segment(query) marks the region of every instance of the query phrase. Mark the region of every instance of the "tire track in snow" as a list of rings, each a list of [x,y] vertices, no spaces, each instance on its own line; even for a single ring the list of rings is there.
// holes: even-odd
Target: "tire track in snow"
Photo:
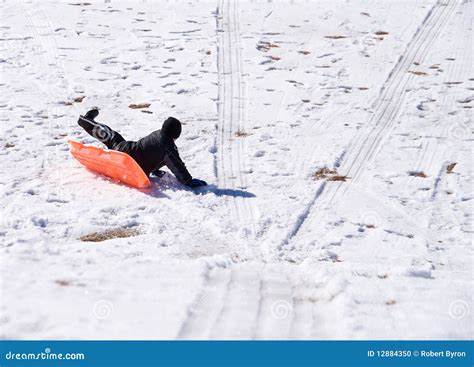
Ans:
[[[449,131],[452,127],[445,123],[440,133],[434,138],[429,139],[422,153],[417,156],[416,170],[424,172],[435,166],[439,166],[439,173],[435,180],[433,191],[428,201],[428,205],[433,205],[437,194],[436,187],[446,173],[447,165],[448,161],[443,161],[445,150],[442,149],[443,145],[442,140],[449,139]],[[465,81],[470,77],[472,65],[469,61],[470,53],[469,47],[459,50],[461,62],[458,61],[458,54],[449,56],[455,56],[456,63],[452,62],[447,67],[442,68],[448,72],[443,74],[445,82],[454,81]],[[450,113],[457,108],[462,111],[462,107],[455,103],[464,96],[462,89],[456,87],[451,89],[449,85],[446,85],[442,94],[442,98],[439,104],[444,113]],[[437,216],[452,222],[456,223],[457,220],[451,208],[442,205],[429,208],[424,212],[427,217],[427,225],[429,229],[435,221],[432,219]],[[456,19],[451,20],[455,27],[459,27],[457,34],[463,34],[463,31],[469,31],[471,24],[471,17],[469,11],[463,11],[462,7],[469,3],[462,3],[457,14],[462,14],[462,18],[457,23]],[[407,177],[408,189],[413,190],[417,181],[413,176]],[[449,258],[443,257],[443,262],[451,267],[451,262]]]
[[[219,164],[215,164],[218,181],[224,186],[230,185],[233,190],[237,190],[236,180],[240,181],[240,188],[244,189],[248,186],[243,173],[243,157],[244,143],[242,137],[237,137],[236,133],[244,131],[246,105],[245,104],[244,85],[242,73],[243,66],[241,55],[239,13],[238,2],[234,0],[221,0],[217,11],[218,53],[218,70],[219,80],[218,105],[219,123],[217,131],[218,135],[218,150]],[[250,224],[253,228],[254,220],[253,208],[248,202],[248,198],[234,195],[232,199],[234,208],[234,214],[237,220]]]
[[[347,176],[351,177],[350,184],[356,184],[360,180],[366,167],[373,162],[381,148],[382,144],[393,129],[397,118],[404,105],[406,88],[417,77],[407,71],[416,63],[423,65],[433,45],[455,11],[457,4],[456,0],[446,3],[438,2],[429,12],[422,25],[417,31],[408,49],[391,72],[392,77],[392,83],[385,83],[378,100],[379,102],[370,121],[369,125],[375,125],[359,146],[357,153],[354,159],[348,164],[349,168],[346,168],[348,161],[344,161],[341,169],[345,171]],[[403,209],[394,207],[390,209],[385,207],[400,220],[405,223],[407,227],[433,242],[434,237],[429,230],[423,228],[415,221],[405,215]],[[329,206],[345,197],[351,185],[338,184],[334,186],[333,194],[327,205]],[[377,129],[376,133],[372,133]]]
[[[38,53],[36,68],[40,77],[35,76],[35,86],[46,98],[44,108],[48,114],[47,126],[40,124],[39,133],[43,135],[48,143],[54,141],[53,137],[67,129],[64,125],[64,118],[56,119],[50,115],[62,116],[67,114],[63,106],[57,106],[58,101],[69,97],[69,87],[62,58],[58,51],[54,28],[42,9],[42,3],[25,4],[21,2],[12,5],[22,14],[27,23],[33,42]],[[60,200],[64,174],[63,170],[55,170],[53,175],[49,171],[52,166],[59,165],[58,156],[67,156],[69,151],[60,151],[60,145],[45,149],[45,140],[36,140],[32,148],[41,151],[42,157],[42,164],[38,166],[37,177],[51,183],[46,194],[48,201],[50,196],[56,200]],[[56,75],[62,81],[58,84],[51,83],[50,77]],[[44,82],[44,75],[50,79]]]
[[[55,32],[51,23],[46,17],[44,13],[41,9],[41,4],[37,3],[33,9],[27,6],[22,5],[18,5],[19,9],[24,15],[32,32],[34,41],[42,52],[38,60],[41,65],[41,70],[46,72],[50,75],[58,75],[62,81],[63,86],[59,88],[54,85],[39,82],[35,84],[39,90],[53,99],[67,98],[68,94],[68,89],[67,80],[65,76],[65,68],[61,57],[58,52],[58,47],[55,40]],[[58,102],[49,100],[47,103]],[[51,93],[51,89],[54,89],[53,94]],[[47,30],[49,34],[44,34]]]
[[[239,264],[234,267],[232,281],[229,286],[228,299],[221,312],[211,335],[211,339],[250,339],[254,337],[255,331],[255,327],[258,322],[261,292],[261,275],[264,265],[260,263],[248,263],[244,264]]]
[[[399,59],[393,68],[384,84],[378,97],[374,103],[374,111],[366,129],[354,140],[355,144],[348,149],[340,167],[342,173],[350,177],[352,185],[358,181],[363,170],[374,158],[379,149],[385,134],[390,131],[400,110],[404,97],[404,90],[413,77],[408,72],[413,62],[422,63],[429,47],[433,42],[454,11],[455,3],[451,1],[446,4],[437,3],[432,7],[409,43],[405,52]],[[321,212],[332,204],[338,198],[344,195],[347,191],[347,183],[332,183],[321,190],[317,190],[309,209],[304,211],[303,217],[298,219],[301,223],[297,226],[296,230],[292,229],[281,243],[279,249],[281,250],[296,238],[299,233],[304,231],[305,227],[313,228],[323,223]],[[318,210],[314,212],[314,205],[318,203]]]
[[[341,167],[353,180],[357,180],[367,163],[372,161],[378,150],[385,135],[393,125],[403,104],[405,91],[406,87],[414,77],[408,72],[411,66],[416,62],[422,64],[431,46],[455,9],[455,2],[444,4],[438,3],[425,19],[422,26],[416,33],[414,39],[409,46],[408,51],[401,57],[391,73],[381,92],[375,108],[373,116],[369,122],[369,126],[374,126],[371,130],[360,143],[354,158],[348,156],[348,160],[343,162]],[[437,10],[439,14],[435,14]]]
[[[260,273],[259,294],[260,294],[256,320],[252,339],[289,339],[291,330],[294,319],[294,308],[295,303],[293,295],[293,287],[291,281],[284,270],[274,266],[277,264],[268,264]]]
[[[417,157],[416,164],[416,171],[423,171],[433,166],[433,161],[439,152],[440,140],[439,138],[447,138],[449,127],[445,124],[441,132],[437,137],[437,139],[430,139],[423,150]],[[462,51],[462,61],[458,63],[451,62],[448,66],[443,68],[446,72],[443,79],[447,82],[455,80],[456,81],[461,81],[469,78],[470,74],[471,64],[468,60],[470,53],[468,48],[464,48]],[[462,97],[462,95],[459,88],[454,88],[454,90],[450,92],[450,86],[447,85],[442,95],[443,96],[439,104],[444,110],[444,112],[449,113],[449,109],[456,106],[456,100]],[[462,24],[459,35],[461,34],[463,29],[468,30],[471,22],[468,10],[465,12],[460,11],[463,15],[461,23],[456,23],[457,25]],[[412,176],[408,177],[408,187],[413,188],[417,179]],[[459,63],[460,67],[456,67]]]
[[[198,294],[194,301],[189,307],[187,311],[187,316],[177,334],[176,339],[207,339],[211,338],[212,332],[223,311],[230,285],[232,281],[232,269],[222,269],[218,268],[212,269],[208,267],[203,276],[204,280],[202,289]]]
[[[238,2],[233,0],[221,0],[216,11],[217,38],[218,102],[218,110],[219,122],[216,129],[216,151],[214,155],[214,169],[219,185],[236,190],[235,180],[239,180],[242,190],[247,187],[246,181],[242,174],[243,162],[243,143],[241,138],[234,136],[236,132],[244,130],[245,100],[243,95],[242,66],[240,43],[239,15]],[[208,269],[205,274],[202,288],[188,310],[188,316],[184,321],[177,335],[177,339],[203,339],[220,336],[225,330],[221,325],[225,325],[230,316],[235,310],[230,293],[235,291],[237,286],[233,277],[233,269]],[[248,223],[253,226],[253,210],[247,202],[247,198],[232,196],[232,212],[239,225]]]
[[[472,63],[468,60],[471,54],[469,48],[462,48],[462,58],[461,62],[454,63],[447,74],[446,82],[453,81],[462,81],[468,79],[471,74]],[[452,107],[456,108],[456,101],[464,95],[460,92],[460,88],[455,88],[451,92],[449,86],[447,86],[440,104],[448,114],[451,112],[447,109]],[[439,153],[440,139],[436,139],[434,142],[435,146],[428,150],[427,148],[424,152],[429,153],[427,158],[425,154],[418,164],[418,170],[423,170],[423,167],[432,167],[436,156]],[[464,11],[460,11],[463,15],[461,23],[462,25],[461,30],[469,30],[472,20],[469,11]],[[448,137],[448,131],[451,127],[445,124],[439,137],[444,138]],[[411,183],[413,183],[415,179],[411,178]],[[461,65],[457,69],[456,65]],[[467,4],[469,3],[464,3],[460,6]]]
[[[238,264],[226,269],[208,267],[203,276],[203,287],[192,304],[188,307],[187,316],[177,334],[176,339],[186,340],[193,339],[266,339],[270,338],[283,339],[290,337],[291,333],[301,336],[293,327],[296,312],[295,305],[293,282],[289,278],[287,272],[279,264],[265,264],[253,262]],[[299,323],[308,323],[313,316],[306,310],[298,316]]]

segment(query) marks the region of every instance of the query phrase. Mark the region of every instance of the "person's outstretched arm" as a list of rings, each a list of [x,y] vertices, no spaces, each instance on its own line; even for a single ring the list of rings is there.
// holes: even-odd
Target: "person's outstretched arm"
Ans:
[[[178,180],[180,182],[185,185],[192,187],[208,185],[204,180],[193,179],[180,157],[176,146],[174,145],[169,147],[166,150],[166,154],[164,160],[165,165],[168,167]]]

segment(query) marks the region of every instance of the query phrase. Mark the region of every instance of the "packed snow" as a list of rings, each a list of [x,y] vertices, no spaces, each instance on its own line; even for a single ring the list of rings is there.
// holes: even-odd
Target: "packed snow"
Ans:
[[[93,1],[1,1],[0,49],[1,167],[1,291],[0,338],[13,339],[466,339],[473,338],[473,282],[472,221],[473,213],[472,110],[474,99],[472,64],[472,1],[451,0],[369,1]],[[133,141],[159,128],[168,115],[183,121],[183,133],[176,143],[191,174],[210,183],[206,188],[192,190],[181,185],[169,172],[162,179],[154,178],[152,190],[136,190],[85,169],[69,154],[67,139],[102,146],[77,125],[77,117],[95,105],[100,108],[99,120]],[[98,233],[123,233],[126,237],[97,242],[82,241]]]

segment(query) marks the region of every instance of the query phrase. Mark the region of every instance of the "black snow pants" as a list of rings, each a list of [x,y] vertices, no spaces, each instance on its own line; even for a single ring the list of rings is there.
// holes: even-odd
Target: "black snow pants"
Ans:
[[[86,118],[82,116],[79,119],[78,124],[90,135],[100,141],[107,146],[108,149],[114,150],[126,153],[135,158],[136,147],[137,143],[133,141],[127,141],[116,131],[112,129],[108,126],[104,124]]]

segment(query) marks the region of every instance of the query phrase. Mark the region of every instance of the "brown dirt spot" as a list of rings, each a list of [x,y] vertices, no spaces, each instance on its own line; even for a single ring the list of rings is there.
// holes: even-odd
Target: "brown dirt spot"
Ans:
[[[94,232],[80,237],[80,240],[86,242],[100,242],[116,238],[123,238],[135,236],[139,235],[141,233],[137,229],[117,228],[118,229],[113,229],[100,232]]]
[[[347,38],[346,36],[338,35],[331,35],[327,36],[324,36],[324,38],[333,39],[342,39]]]
[[[85,96],[77,96],[79,97],[75,97],[73,101],[77,103],[80,103],[84,100]]]
[[[328,175],[332,175],[338,173],[334,170],[332,170],[326,167],[325,167],[318,169],[313,175],[313,177],[315,180],[328,178],[327,177]]]
[[[420,76],[424,76],[428,75],[427,73],[420,71],[408,71],[408,72],[413,74],[416,75]]]
[[[278,48],[279,46],[273,43],[265,41],[262,41],[258,43],[256,47],[259,51],[267,52],[268,51],[272,48]]]
[[[330,177],[326,180],[329,181],[337,181],[346,182],[347,176],[340,175],[337,175]]]
[[[428,176],[422,171],[410,171],[409,174],[410,176],[423,178],[427,178]]]
[[[234,135],[237,137],[246,137],[250,135],[250,134],[243,131],[239,131],[241,130],[237,131]]]
[[[5,148],[10,148],[15,147],[15,144],[11,143],[10,144],[9,142],[5,144]]]
[[[299,51],[296,51],[301,54],[306,55],[310,54],[310,51],[303,50]]]
[[[66,280],[56,280],[55,283],[61,286],[70,286],[71,284],[72,283]]]
[[[367,90],[370,88],[366,87],[358,87],[359,90]]]
[[[394,305],[398,302],[396,300],[392,299],[389,300],[384,303],[387,305]]]
[[[389,33],[385,31],[378,31],[374,33],[376,34],[374,35],[381,36],[388,35]]]
[[[319,169],[314,173],[313,174],[313,179],[316,180],[325,179],[328,181],[340,181],[345,182],[347,178],[347,176],[339,175],[336,170],[330,169],[327,167],[323,167]]]
[[[151,103],[139,103],[135,104],[133,103],[128,106],[128,107],[132,109],[140,109],[147,108],[151,106]]]
[[[447,173],[453,173],[453,170],[457,164],[458,163],[453,162],[453,163],[448,164],[447,169]]]

